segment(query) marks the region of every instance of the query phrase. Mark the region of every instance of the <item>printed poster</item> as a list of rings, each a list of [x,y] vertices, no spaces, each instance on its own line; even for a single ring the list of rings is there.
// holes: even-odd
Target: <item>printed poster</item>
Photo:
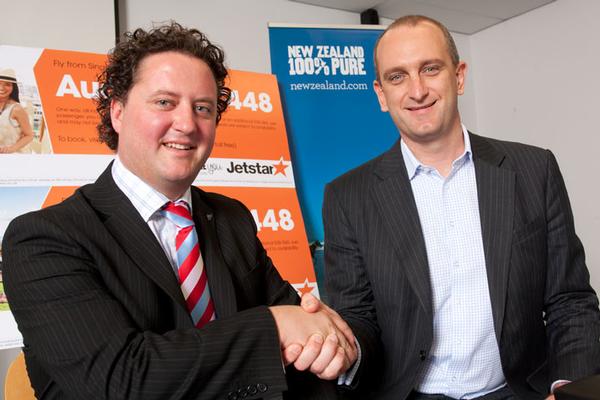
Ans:
[[[398,132],[387,114],[382,113],[372,86],[375,76],[373,61],[374,44],[385,27],[371,26],[307,26],[276,24],[269,24],[271,68],[278,80],[282,98],[298,192],[309,240],[322,242],[324,238],[321,211],[325,184],[340,175],[387,150],[398,138]]]
[[[0,46],[0,68],[12,68],[16,73],[21,105],[27,110],[35,137],[25,153],[0,155],[0,242],[10,221],[20,214],[56,204],[72,194],[81,185],[94,182],[114,157],[110,150],[97,140],[96,126],[99,121],[93,100],[98,88],[97,76],[106,61],[106,56],[98,54],[7,46]],[[281,274],[301,293],[310,292],[319,295],[300,208],[295,189],[294,176],[277,82],[272,75],[231,70],[230,85],[234,96],[218,127],[214,150],[194,183],[206,190],[217,192],[239,199],[250,209],[258,228],[258,235]],[[21,346],[22,341],[5,295],[0,274],[0,349]]]

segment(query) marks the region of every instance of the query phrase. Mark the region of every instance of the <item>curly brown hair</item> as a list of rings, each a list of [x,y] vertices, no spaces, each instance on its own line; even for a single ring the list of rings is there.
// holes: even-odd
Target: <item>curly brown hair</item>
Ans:
[[[221,115],[227,108],[232,91],[224,85],[228,73],[224,63],[224,52],[218,47],[212,44],[203,33],[196,29],[186,28],[175,22],[170,23],[147,31],[140,28],[125,34],[123,40],[109,53],[107,65],[98,77],[99,89],[96,99],[97,111],[100,116],[100,122],[97,127],[100,141],[106,143],[110,149],[116,150],[118,146],[118,134],[114,129],[111,122],[110,107],[113,100],[126,102],[129,91],[135,83],[137,78],[137,71],[141,61],[149,55],[171,51],[183,53],[204,61],[211,69],[217,85],[217,111],[216,122],[220,121]]]

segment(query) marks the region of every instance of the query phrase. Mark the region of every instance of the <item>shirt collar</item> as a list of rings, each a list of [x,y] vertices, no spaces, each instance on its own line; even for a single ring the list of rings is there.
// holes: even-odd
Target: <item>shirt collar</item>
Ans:
[[[429,167],[421,163],[405,143],[401,136],[400,144],[406,169],[408,174],[409,180],[411,180],[422,170]],[[466,160],[471,159],[472,155],[470,140],[468,132],[465,126],[461,124],[464,142],[464,151],[457,159],[453,161],[453,167],[458,167],[463,164]]]
[[[149,221],[156,211],[160,210],[169,200],[167,197],[149,185],[124,166],[117,155],[112,166],[111,172],[114,180],[117,186],[126,196],[130,200],[134,207],[142,217],[146,223]],[[179,200],[184,200],[189,204],[191,210],[191,189],[188,188]]]

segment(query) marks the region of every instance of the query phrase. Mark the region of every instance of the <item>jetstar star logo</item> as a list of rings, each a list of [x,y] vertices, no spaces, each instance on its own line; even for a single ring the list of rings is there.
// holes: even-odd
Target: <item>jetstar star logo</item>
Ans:
[[[307,277],[303,283],[295,284],[292,285],[299,293],[300,296],[307,293],[311,293],[316,294],[318,291],[316,282],[309,282],[308,278]]]
[[[281,157],[278,163],[272,165],[276,168],[275,169],[274,175],[281,174],[287,177],[287,175],[285,171],[286,169],[289,165],[289,163],[286,165],[284,162],[284,161],[283,157]]]

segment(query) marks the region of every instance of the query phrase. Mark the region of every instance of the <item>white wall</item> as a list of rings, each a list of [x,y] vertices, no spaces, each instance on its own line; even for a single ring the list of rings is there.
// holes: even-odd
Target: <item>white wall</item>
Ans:
[[[586,248],[587,261],[595,290],[600,293],[600,246],[597,238],[600,231],[600,193],[597,162],[600,139],[597,117],[600,113],[598,66],[600,65],[600,26],[597,21],[600,14],[600,0],[558,0],[547,5],[471,36],[472,75],[475,81],[477,130],[482,134],[498,138],[524,142],[551,149],[558,158],[570,196],[575,217],[576,229]]]
[[[224,48],[227,58],[227,64],[229,68],[266,73],[270,73],[270,61],[267,24],[271,22],[290,23],[347,24],[360,24],[360,14],[340,11],[283,0],[260,0],[256,1],[238,0],[205,1],[191,0],[179,0],[175,2],[166,2],[155,0],[124,0],[123,30],[130,30],[138,27],[149,28],[154,23],[174,20],[185,26],[194,27],[207,34],[210,40]]]
[[[114,45],[115,38],[113,1],[103,0],[54,0],[50,1],[28,0],[13,0],[3,2],[2,21],[0,25],[0,44],[93,52],[105,52]],[[0,59],[0,68],[5,63]]]
[[[472,60],[471,52],[472,54],[470,36],[457,33],[452,33],[453,38],[459,52],[460,59],[467,63],[466,81],[465,86],[465,91],[463,95],[459,97],[459,108],[462,122],[470,131],[478,131],[476,108],[476,93],[473,73],[471,72]]]

